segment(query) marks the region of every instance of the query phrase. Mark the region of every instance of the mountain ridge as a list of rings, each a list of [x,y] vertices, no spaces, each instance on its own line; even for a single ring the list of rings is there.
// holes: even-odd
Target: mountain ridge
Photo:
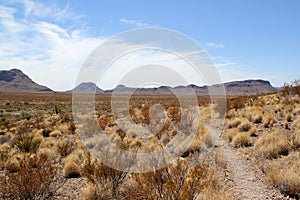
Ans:
[[[210,90],[216,88],[220,88],[221,84],[217,84],[209,86],[205,85],[203,86],[198,86],[194,84],[191,84],[184,86],[181,85],[173,87],[167,86],[163,86],[151,88],[138,88],[128,87],[123,85],[119,85],[111,90],[104,90],[98,87],[95,83],[89,82],[82,82],[73,89],[64,92],[92,93],[107,94],[117,91],[121,94],[126,94],[131,93],[143,95],[173,95],[173,92],[180,92],[184,93],[191,89],[198,95],[210,95]],[[15,68],[10,70],[0,70],[0,92],[53,92],[52,90],[45,86],[40,85],[36,83],[20,70]],[[234,81],[223,83],[227,97],[228,96],[251,95],[268,93],[277,91],[278,89],[272,86],[270,82],[266,80],[258,79],[248,79],[250,80]]]

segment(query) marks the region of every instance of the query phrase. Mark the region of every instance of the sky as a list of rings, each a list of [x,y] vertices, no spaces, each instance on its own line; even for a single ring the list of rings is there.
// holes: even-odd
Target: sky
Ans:
[[[269,80],[273,86],[279,87],[300,77],[300,0],[254,0],[250,1],[230,0],[214,0],[160,1],[156,0],[146,1],[121,0],[101,1],[92,0],[88,1],[75,1],[55,0],[45,1],[23,0],[0,0],[0,70],[15,68],[20,69],[38,83],[57,91],[70,90],[76,83],[78,73],[88,57],[97,47],[114,36],[133,29],[150,27],[170,29],[186,35],[201,46],[214,63],[223,82],[248,79],[262,79]],[[119,78],[117,74],[123,69],[115,69],[116,77],[108,84],[101,85],[106,89],[113,88]],[[145,60],[145,52],[123,57],[127,62],[130,58]],[[114,71],[111,70],[109,77],[114,77]],[[165,60],[169,59],[171,55],[166,55]],[[193,83],[193,78],[187,81]],[[119,65],[123,64],[120,58]],[[172,63],[168,61],[163,63]]]

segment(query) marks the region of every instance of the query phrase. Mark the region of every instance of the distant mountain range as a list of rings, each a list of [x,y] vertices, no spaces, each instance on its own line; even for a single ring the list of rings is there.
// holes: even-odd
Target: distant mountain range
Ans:
[[[52,90],[44,86],[42,86],[34,82],[25,74],[20,70],[16,69],[12,69],[8,71],[4,70],[0,70],[0,92],[52,92]],[[271,85],[269,81],[261,80],[246,80],[244,81],[237,81],[225,83],[224,84],[225,89],[228,96],[248,95],[268,93],[276,91],[277,89]],[[187,86],[179,86],[175,87],[163,86],[156,88],[132,88],[121,85],[117,86],[117,90],[121,93],[126,93],[130,92],[134,90],[134,94],[147,95],[168,95],[173,94],[171,90],[180,92],[184,92],[188,89],[193,89],[197,95],[209,95],[209,89],[220,86],[221,85],[203,86],[199,86],[191,84]],[[95,83],[88,82],[84,82],[75,87],[73,90],[65,91],[67,92],[90,93],[88,92],[103,93],[111,93],[113,90],[103,90],[98,87]]]

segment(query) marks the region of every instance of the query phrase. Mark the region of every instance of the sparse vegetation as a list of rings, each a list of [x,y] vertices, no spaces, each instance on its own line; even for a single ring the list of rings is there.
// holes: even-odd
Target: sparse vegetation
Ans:
[[[204,199],[229,199],[223,189],[222,175],[217,170],[224,170],[225,178],[227,162],[221,156],[206,163],[201,163],[195,166],[190,165],[202,151],[214,145],[214,137],[206,125],[206,121],[212,119],[211,110],[217,108],[210,104],[207,100],[199,101],[199,111],[201,115],[200,125],[190,146],[182,156],[167,167],[143,174],[136,174],[125,171],[119,171],[108,167],[92,156],[88,152],[78,139],[78,135],[87,130],[92,131],[94,124],[90,126],[85,126],[73,123],[70,104],[71,98],[65,94],[58,94],[51,104],[39,104],[52,97],[19,95],[5,96],[0,96],[3,102],[0,106],[0,199],[50,199],[54,197],[64,181],[80,180],[85,183],[83,188],[78,193],[82,199],[191,199],[195,198]],[[238,151],[262,170],[266,177],[266,182],[273,185],[290,197],[299,198],[299,165],[300,135],[299,129],[300,113],[300,102],[296,89],[288,88],[288,94],[276,93],[258,96],[228,97],[225,130],[225,135],[229,143],[230,148],[234,147],[234,151]],[[130,116],[136,127],[126,126],[120,128],[111,112],[109,96],[96,96],[96,113],[98,117],[98,123],[103,132],[112,143],[120,149],[133,152],[146,153],[160,150],[171,142],[173,138],[181,134],[190,135],[190,130],[179,128],[188,127],[192,124],[195,116],[188,116],[184,109],[181,110],[175,97],[133,97],[130,101]],[[167,119],[163,122],[159,116],[155,122],[151,121],[152,114],[159,115],[158,111],[151,114],[151,104],[160,103],[166,111]],[[154,132],[141,139],[141,130],[146,127]],[[99,141],[91,140],[87,147],[95,146]],[[217,169],[211,167],[211,162],[217,163]],[[25,185],[31,189],[25,191]],[[47,184],[48,188],[41,181]]]

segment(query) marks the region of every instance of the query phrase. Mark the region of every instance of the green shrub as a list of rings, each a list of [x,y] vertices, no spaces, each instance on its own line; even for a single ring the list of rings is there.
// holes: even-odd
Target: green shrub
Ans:
[[[35,153],[39,147],[41,143],[42,140],[34,135],[35,134],[27,133],[19,133],[18,135],[13,138],[12,143],[15,148],[20,152],[25,153]]]

